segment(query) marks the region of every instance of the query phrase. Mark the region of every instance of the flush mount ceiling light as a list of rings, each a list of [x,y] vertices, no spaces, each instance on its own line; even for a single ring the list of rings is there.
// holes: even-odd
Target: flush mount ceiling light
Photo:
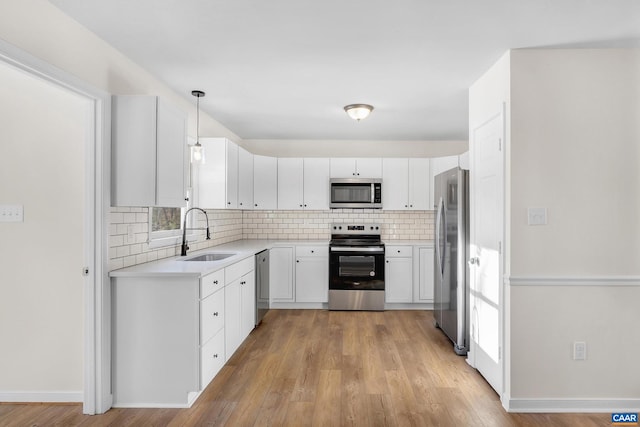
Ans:
[[[353,119],[357,121],[364,119],[369,116],[374,107],[368,104],[351,104],[344,107],[345,112]]]
[[[205,162],[204,149],[200,143],[199,138],[199,111],[200,113],[199,104],[199,99],[205,96],[205,92],[198,90],[194,90],[190,93],[197,98],[197,131],[196,144],[191,147],[191,163],[199,163],[201,164]]]

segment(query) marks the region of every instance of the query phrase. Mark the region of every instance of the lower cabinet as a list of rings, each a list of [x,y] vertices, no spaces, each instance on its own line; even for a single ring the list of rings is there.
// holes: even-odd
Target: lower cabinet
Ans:
[[[434,301],[434,245],[428,246],[418,246],[414,247],[414,257],[417,261],[414,266],[414,302],[419,303],[428,303],[432,304]]]
[[[319,245],[317,246],[297,246],[295,250],[296,254],[295,275],[296,302],[327,303],[328,301],[329,270],[328,249],[328,245]]]
[[[269,255],[270,259],[269,266],[269,288],[271,301],[276,303],[283,302],[295,302],[294,283],[295,276],[294,271],[294,247],[274,247],[269,250]]]
[[[252,256],[199,279],[187,276],[112,277],[112,386],[114,407],[189,407],[219,371],[227,360],[250,333],[255,324],[255,298],[254,257]]]
[[[395,246],[387,245],[385,251],[385,303],[413,303],[413,246]]]

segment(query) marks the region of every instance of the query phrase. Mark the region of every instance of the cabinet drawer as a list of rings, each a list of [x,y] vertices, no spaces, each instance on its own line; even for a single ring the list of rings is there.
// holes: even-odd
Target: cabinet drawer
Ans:
[[[224,330],[220,330],[217,334],[201,347],[200,362],[200,379],[201,381],[200,388],[204,389],[221,369],[225,362],[225,348]]]
[[[224,268],[218,271],[205,276],[201,278],[200,285],[200,298],[203,299],[225,286],[225,281]]]
[[[385,248],[385,257],[413,257],[413,246],[393,246],[387,245]]]
[[[295,252],[297,257],[328,257],[328,246],[323,245],[321,246],[296,246]]]
[[[253,255],[249,257],[225,268],[225,279],[227,284],[232,282],[251,271],[254,270],[255,259]]]
[[[211,337],[224,327],[224,304],[225,300],[224,295],[224,288],[207,297],[200,302],[200,322],[201,326],[200,331],[200,343],[203,344],[207,342]]]

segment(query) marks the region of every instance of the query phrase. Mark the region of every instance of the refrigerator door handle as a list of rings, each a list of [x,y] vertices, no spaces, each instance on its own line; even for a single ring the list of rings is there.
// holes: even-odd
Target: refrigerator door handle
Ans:
[[[443,242],[441,242],[440,236],[440,232],[443,227],[446,231],[445,213],[444,206],[444,199],[441,197],[439,200],[438,205],[435,234],[436,238],[435,246],[436,250],[436,254],[438,261],[439,272],[442,278],[444,275],[444,247],[442,247]]]

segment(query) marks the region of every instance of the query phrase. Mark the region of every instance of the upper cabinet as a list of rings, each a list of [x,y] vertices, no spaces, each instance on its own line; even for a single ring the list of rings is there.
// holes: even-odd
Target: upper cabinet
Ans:
[[[182,207],[186,206],[187,171],[186,141],[187,137],[186,125],[187,115],[157,96],[113,96],[112,101],[112,206],[143,206]]]
[[[425,210],[430,209],[429,205],[430,189],[429,185],[430,179],[430,167],[428,158],[384,158],[383,163],[383,208],[386,210]]]
[[[199,207],[207,209],[238,209],[238,189],[239,147],[231,141],[225,138],[199,138],[205,150],[206,159],[205,163],[199,166]]]
[[[329,210],[329,159],[323,158],[278,158],[278,209],[285,210],[298,210],[302,209],[313,210]]]
[[[382,178],[382,159],[378,158],[360,158],[356,159],[352,158],[332,158],[330,161],[330,178]]]
[[[238,167],[238,209],[254,209],[254,155],[243,148],[239,146]]]
[[[277,196],[278,174],[278,159],[274,157],[263,156],[259,155],[254,155],[254,170],[253,174],[254,184],[254,209],[273,210],[277,209]]]

